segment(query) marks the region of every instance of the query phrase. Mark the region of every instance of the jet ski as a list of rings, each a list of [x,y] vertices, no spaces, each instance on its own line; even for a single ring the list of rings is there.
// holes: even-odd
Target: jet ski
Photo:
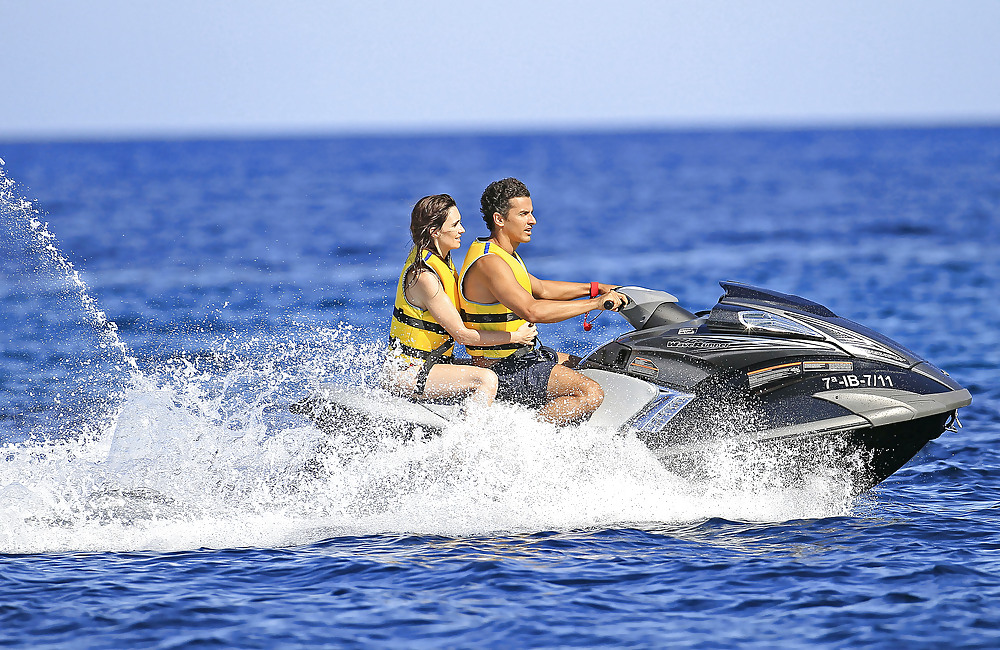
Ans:
[[[930,441],[961,426],[956,411],[972,402],[971,394],[943,371],[892,340],[804,298],[736,282],[721,282],[724,293],[710,310],[693,313],[679,305],[677,298],[666,292],[630,286],[617,289],[629,299],[619,312],[635,329],[597,348],[578,363],[577,369],[603,386],[605,399],[588,423],[638,437],[663,463],[680,472],[704,471],[720,448],[765,450],[807,474],[816,463],[842,465],[859,492],[872,488],[903,466]],[[434,435],[459,414],[459,404],[418,402],[345,385],[325,385],[291,407],[328,431],[342,430],[346,421],[354,431],[391,430],[418,438]]]

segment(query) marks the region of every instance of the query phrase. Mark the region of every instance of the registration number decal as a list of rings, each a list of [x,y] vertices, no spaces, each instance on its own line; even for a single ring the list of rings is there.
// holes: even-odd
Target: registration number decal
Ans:
[[[846,374],[844,375],[826,377],[822,378],[825,389],[836,388],[857,388],[861,387],[872,388],[890,388],[894,386],[891,375],[881,374]]]

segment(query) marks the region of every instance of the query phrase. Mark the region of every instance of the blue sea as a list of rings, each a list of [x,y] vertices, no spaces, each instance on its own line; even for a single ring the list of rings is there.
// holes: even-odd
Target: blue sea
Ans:
[[[0,265],[0,646],[33,648],[568,647],[938,648],[1000,645],[1000,128],[869,129],[517,134],[94,142],[0,142]],[[464,217],[465,245],[486,231],[477,207],[482,188],[505,175],[521,178],[531,190],[538,225],[519,253],[537,277],[638,285],[672,292],[690,311],[709,309],[721,293],[720,280],[736,280],[806,297],[895,339],[946,370],[975,396],[957,432],[946,432],[880,486],[857,497],[838,477],[821,473],[795,482],[779,480],[781,458],[749,464],[721,454],[708,477],[675,476],[635,439],[587,425],[561,429],[537,422],[522,408],[499,405],[453,424],[434,440],[404,441],[376,430],[328,437],[286,407],[322,381],[374,386],[396,279],[408,248],[407,222],[412,204],[426,193],[452,193]],[[606,312],[587,333],[578,319],[539,327],[545,344],[581,355],[629,329],[619,316]]]

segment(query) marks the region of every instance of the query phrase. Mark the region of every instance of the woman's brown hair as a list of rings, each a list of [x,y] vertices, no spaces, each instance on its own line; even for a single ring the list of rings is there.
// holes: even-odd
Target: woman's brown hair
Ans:
[[[428,250],[434,254],[440,256],[431,231],[442,228],[450,209],[456,206],[455,200],[448,194],[424,196],[415,204],[411,213],[410,230],[413,243],[417,250],[417,254],[414,263],[407,271],[406,287],[412,286],[416,279],[416,272],[420,269],[432,270],[422,258],[421,251]],[[447,260],[450,255],[450,251],[443,259]]]

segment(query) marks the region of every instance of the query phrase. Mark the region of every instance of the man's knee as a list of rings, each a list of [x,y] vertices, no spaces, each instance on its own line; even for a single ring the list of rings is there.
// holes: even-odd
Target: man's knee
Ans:
[[[580,397],[583,404],[592,412],[596,410],[603,402],[604,398],[604,392],[600,385],[595,381],[587,377],[582,377],[583,380],[580,387],[581,391]]]
[[[595,411],[601,404],[604,398],[604,391],[597,382],[576,371],[557,365],[553,370],[549,380],[547,402],[560,398],[569,398],[579,405],[580,409],[591,412]]]

